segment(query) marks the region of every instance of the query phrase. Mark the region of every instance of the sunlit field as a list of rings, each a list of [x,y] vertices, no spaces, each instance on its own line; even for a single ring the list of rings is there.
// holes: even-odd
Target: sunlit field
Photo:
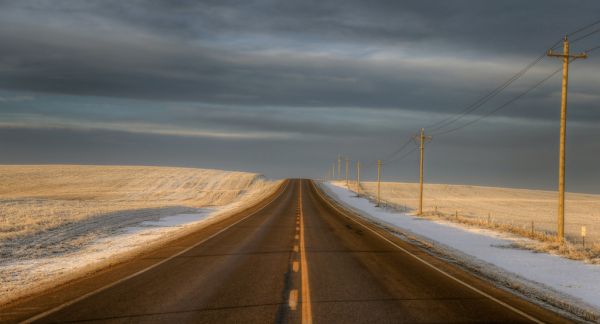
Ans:
[[[557,203],[557,192],[548,191],[462,185],[432,184],[424,184],[424,215],[430,215],[437,214],[454,217],[457,213],[459,217],[487,222],[499,223],[517,226],[530,230],[533,222],[533,230],[552,234],[556,233]],[[566,197],[566,205],[565,228],[566,235],[571,241],[580,242],[581,226],[586,226],[587,241],[592,242],[600,242],[600,227],[597,222],[600,217],[600,195],[568,193]],[[381,182],[381,198],[386,202],[411,212],[415,212],[418,207],[418,184],[412,183]],[[361,188],[367,195],[376,196],[376,182],[361,182]],[[352,189],[357,190],[353,184]]]
[[[62,165],[60,166],[0,166],[0,240],[39,232],[55,227],[88,219],[101,217],[120,212],[144,209],[178,209],[225,205],[233,201],[246,191],[266,184],[261,177],[251,173],[185,168],[121,166],[84,166]]]

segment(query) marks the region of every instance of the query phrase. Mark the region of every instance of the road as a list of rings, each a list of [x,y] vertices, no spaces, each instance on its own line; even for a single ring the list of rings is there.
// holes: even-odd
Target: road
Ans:
[[[310,180],[289,180],[272,197],[248,210],[112,268],[22,301],[3,310],[0,320],[7,322],[27,321],[44,323],[65,322],[272,323],[408,323],[477,322],[570,322],[560,316],[487,283],[453,265],[429,255],[422,247],[413,245],[368,222],[345,211],[327,199]]]

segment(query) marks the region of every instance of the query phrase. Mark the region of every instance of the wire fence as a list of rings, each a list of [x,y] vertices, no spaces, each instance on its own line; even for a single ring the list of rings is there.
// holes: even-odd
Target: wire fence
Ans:
[[[526,237],[544,240],[554,240],[557,232],[557,212],[556,193],[548,191],[453,185],[425,184],[423,216],[441,218],[449,221],[462,223],[514,233]],[[596,195],[582,194],[567,194],[566,207],[565,236],[568,241],[575,244],[600,244],[600,197]],[[381,182],[381,192],[380,207],[415,215],[418,207],[418,184],[410,183],[397,183]],[[377,182],[361,182],[360,195],[376,202]],[[350,190],[357,192],[356,182],[352,181],[349,186]]]

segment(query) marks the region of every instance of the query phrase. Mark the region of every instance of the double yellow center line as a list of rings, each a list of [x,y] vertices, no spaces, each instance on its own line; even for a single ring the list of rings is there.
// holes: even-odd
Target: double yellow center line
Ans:
[[[308,324],[312,323],[312,313],[310,297],[310,289],[309,282],[308,265],[306,257],[305,240],[305,231],[303,210],[302,201],[302,182],[300,182],[299,190],[300,232],[300,253],[301,271],[302,313],[302,323]]]
[[[300,254],[299,261],[293,261],[292,266],[293,272],[298,272],[300,269],[301,280],[301,284],[300,295],[297,289],[291,290],[288,303],[291,310],[296,311],[298,304],[298,298],[301,297],[301,323],[312,323],[312,314],[310,298],[310,291],[308,269],[305,246],[305,231],[303,210],[302,201],[302,181],[299,184],[299,189],[298,204],[295,225],[296,232],[294,237],[295,241],[300,240],[299,245],[294,243],[293,251]]]

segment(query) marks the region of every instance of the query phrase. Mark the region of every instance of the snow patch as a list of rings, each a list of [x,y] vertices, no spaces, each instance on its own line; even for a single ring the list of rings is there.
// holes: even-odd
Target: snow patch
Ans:
[[[215,208],[209,209],[199,209],[197,213],[188,213],[162,217],[155,221],[145,221],[133,226],[124,227],[108,236],[96,239],[92,243],[77,251],[60,255],[28,259],[6,260],[0,264],[0,280],[3,284],[2,293],[8,295],[22,290],[23,286],[30,286],[37,281],[55,277],[77,271],[87,267],[92,264],[111,259],[117,256],[139,248],[142,248],[158,239],[162,239],[174,233],[184,227],[196,225],[215,215],[221,209]]]
[[[199,213],[189,213],[163,217],[156,221],[145,221],[140,224],[141,228],[151,226],[159,227],[163,227],[180,226],[199,221],[205,219],[210,213],[215,211],[217,209],[213,209],[199,210]]]

